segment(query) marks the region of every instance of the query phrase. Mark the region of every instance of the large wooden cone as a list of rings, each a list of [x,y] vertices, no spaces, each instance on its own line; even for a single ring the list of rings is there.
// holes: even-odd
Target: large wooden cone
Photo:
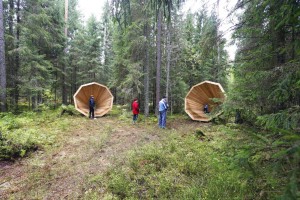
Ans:
[[[113,104],[113,96],[108,88],[105,86],[95,82],[94,82],[86,84],[82,85],[81,85],[74,95],[73,97],[76,110],[77,110],[84,115],[87,116],[89,115],[89,99],[92,94],[94,97],[96,106],[95,107],[95,117],[100,117],[104,115],[109,112],[112,108]]]
[[[222,103],[223,103],[224,99],[225,99],[224,90],[221,85],[221,84],[214,82],[208,81],[204,81],[192,87],[188,93],[185,98],[185,112],[194,120],[207,122],[211,120],[211,116],[204,113],[204,104],[208,104],[209,108],[209,112],[212,112],[214,108],[215,108]],[[213,99],[216,99],[215,98],[219,100],[218,102],[214,102]]]

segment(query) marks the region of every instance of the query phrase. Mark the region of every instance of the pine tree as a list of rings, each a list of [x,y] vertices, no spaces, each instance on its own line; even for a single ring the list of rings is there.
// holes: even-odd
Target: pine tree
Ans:
[[[6,73],[5,56],[5,49],[4,32],[5,32],[4,28],[3,9],[3,4],[2,0],[0,0],[0,107],[2,112],[6,111],[6,84],[7,86],[6,77]]]
[[[231,96],[232,102],[236,108],[248,108],[243,110],[245,117],[253,123],[258,119],[265,125],[270,123],[274,127],[289,128],[296,128],[297,123],[291,122],[299,120],[297,114],[300,101],[299,80],[300,74],[296,66],[299,64],[299,45],[298,47],[299,36],[295,33],[299,32],[299,14],[300,4],[294,1],[277,1],[270,0],[266,1],[252,2],[244,1],[239,1],[236,7],[241,7],[245,10],[241,16],[235,32],[235,36],[239,43],[239,47],[236,62],[234,69],[234,85]],[[286,126],[284,124],[291,124]]]
[[[60,20],[59,4],[42,0],[36,1],[29,0],[25,2],[23,7],[24,13],[20,23],[21,28],[20,43],[20,68],[20,80],[22,84],[21,91],[27,95],[29,102],[31,102],[32,107],[36,107],[38,103],[43,102],[42,95],[44,90],[49,89],[52,82],[51,73],[54,70],[53,65],[59,57],[63,48],[63,36],[62,27],[63,23]]]

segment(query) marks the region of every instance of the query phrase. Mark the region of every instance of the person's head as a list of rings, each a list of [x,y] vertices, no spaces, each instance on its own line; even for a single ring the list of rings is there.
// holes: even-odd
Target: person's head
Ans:
[[[162,96],[162,99],[166,100],[166,96]]]
[[[138,101],[138,98],[134,98],[133,102],[134,101]]]
[[[91,94],[90,98],[94,98],[93,94],[92,96]]]

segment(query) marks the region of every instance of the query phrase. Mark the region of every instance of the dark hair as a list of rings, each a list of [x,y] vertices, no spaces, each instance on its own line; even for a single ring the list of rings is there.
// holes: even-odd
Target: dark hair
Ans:
[[[167,97],[166,96],[162,96],[163,99]]]
[[[139,100],[138,99],[138,98],[134,98],[133,101]]]

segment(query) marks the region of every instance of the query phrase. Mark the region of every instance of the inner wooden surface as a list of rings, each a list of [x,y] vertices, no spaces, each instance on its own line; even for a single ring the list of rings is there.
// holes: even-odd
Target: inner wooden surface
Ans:
[[[217,84],[212,84],[208,82],[206,83],[200,84],[193,86],[185,99],[185,110],[188,114],[193,120],[202,121],[210,121],[210,116],[205,113],[204,112],[204,108],[205,104],[208,104],[208,111],[210,112],[217,106],[224,101],[224,92],[222,88]],[[218,103],[217,103],[212,100],[214,98],[218,98],[222,102]]]
[[[82,86],[79,90],[74,96],[75,106],[78,111],[87,116],[89,115],[89,100],[91,95],[93,95],[95,100],[95,116],[102,116],[104,115],[111,110],[112,106],[113,97],[110,92],[106,87],[102,87],[98,85],[94,84],[95,85]]]

